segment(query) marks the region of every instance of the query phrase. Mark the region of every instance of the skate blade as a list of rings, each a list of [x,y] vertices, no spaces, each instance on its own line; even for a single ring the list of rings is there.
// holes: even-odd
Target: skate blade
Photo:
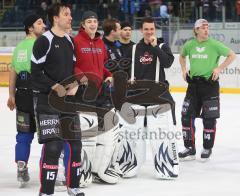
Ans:
[[[120,177],[125,178],[129,178],[136,177],[138,173],[138,168],[133,168],[132,170],[124,172],[122,176]]]
[[[211,159],[209,158],[200,158],[200,162],[204,163],[209,161]]]
[[[174,173],[176,174],[173,174],[173,176],[167,175],[163,173],[161,173],[157,171],[157,173],[155,170],[154,175],[156,178],[156,179],[161,180],[165,181],[164,180],[168,181],[175,180],[178,178],[178,174]]]
[[[190,156],[188,156],[184,158],[179,158],[179,161],[183,162],[186,161],[191,161],[196,159],[196,156],[194,155]]]
[[[26,182],[20,181],[19,184],[20,182],[19,187],[20,188],[25,188],[27,186],[28,182]]]
[[[67,191],[67,187],[65,186],[55,186],[55,190],[54,188],[55,192],[63,192]]]
[[[55,189],[53,189],[57,192],[63,192],[67,191],[67,187],[64,182],[59,182],[58,180],[55,184]]]
[[[89,181],[80,182],[79,187],[81,188],[85,188],[89,186],[91,183],[92,185],[92,179]]]
[[[178,176],[174,177],[167,176],[163,175],[158,175],[155,177],[159,180],[165,181],[163,180],[168,181],[172,181],[176,180]]]

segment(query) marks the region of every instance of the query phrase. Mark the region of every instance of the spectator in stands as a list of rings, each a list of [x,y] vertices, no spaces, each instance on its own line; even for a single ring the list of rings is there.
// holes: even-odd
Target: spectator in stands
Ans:
[[[173,2],[168,2],[167,4],[169,16],[170,15],[174,17],[180,16],[179,15],[180,6],[179,2],[175,2],[177,1]],[[194,7],[195,10],[195,2],[192,2],[192,8]]]
[[[168,19],[169,17],[168,9],[167,5],[163,4],[161,4],[160,7],[160,17],[164,19]]]
[[[210,4],[209,0],[202,0],[203,14],[207,20],[209,17],[209,12]]]
[[[169,18],[170,16],[168,12],[168,8],[167,5],[166,5],[162,3],[161,2],[160,9],[160,13],[161,21],[163,25],[168,25],[169,24],[168,20],[169,22]]]
[[[110,4],[109,2],[108,5],[108,9],[109,7],[108,11],[109,15],[108,18],[118,18],[119,16],[120,11],[120,7],[119,0],[111,0]]]
[[[163,3],[162,0],[148,0],[149,4],[151,8],[151,12],[153,17],[159,17],[159,13],[160,5]]]
[[[108,0],[101,0],[100,4],[99,5],[99,13],[98,11],[99,19],[102,20],[108,18]]]
[[[41,2],[41,4],[39,8],[36,12],[36,13],[42,17],[45,22],[47,17],[47,12],[48,6],[46,1],[42,1],[44,2]]]
[[[151,9],[148,3],[147,4],[147,0],[142,0],[142,1],[139,6],[140,8],[139,7],[138,17],[150,17],[151,15]]]
[[[214,18],[215,21],[220,21],[222,17],[222,12],[223,0],[214,0],[213,3],[215,17]]]
[[[168,2],[167,6],[169,15],[175,15],[174,10],[174,6],[172,2]]]
[[[240,21],[240,0],[236,0],[235,6],[236,10],[236,20],[239,21]]]
[[[139,7],[141,0],[131,0],[133,1],[127,0],[122,0],[121,3],[121,10],[124,14],[125,18],[125,21],[130,21],[132,24],[133,20],[133,16],[135,15],[135,13],[139,11]]]
[[[234,9],[235,3],[233,0],[229,1],[231,0],[227,0],[226,2],[225,0],[225,5],[226,15],[226,19],[227,21],[231,21],[235,15],[234,16],[235,13],[233,7]]]

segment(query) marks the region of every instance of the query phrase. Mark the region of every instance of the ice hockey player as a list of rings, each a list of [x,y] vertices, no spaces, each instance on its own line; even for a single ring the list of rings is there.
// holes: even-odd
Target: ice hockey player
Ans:
[[[26,17],[23,22],[26,35],[26,38],[19,43],[14,50],[11,67],[9,85],[9,96],[7,104],[10,110],[16,109],[17,130],[15,152],[15,160],[17,164],[17,179],[20,183],[20,186],[23,187],[30,179],[27,166],[29,158],[31,145],[36,129],[34,117],[33,104],[33,98],[30,80],[31,70],[31,58],[33,45],[36,39],[43,33],[45,29],[45,25],[42,18],[35,14],[31,14]]]
[[[188,87],[182,108],[182,128],[185,150],[179,153],[179,158],[182,160],[191,160],[195,159],[196,150],[195,145],[195,127],[194,123],[196,118],[200,117],[203,121],[203,149],[201,153],[201,158],[204,162],[210,157],[214,143],[216,131],[216,119],[220,117],[219,88],[219,73],[223,70],[235,59],[235,53],[220,42],[209,37],[209,24],[207,20],[203,19],[198,19],[195,23],[193,31],[194,30],[195,37],[184,44],[179,60],[181,65],[183,78],[188,83]],[[190,72],[187,70],[186,59],[188,55],[190,62]],[[228,57],[220,64],[218,63],[220,56]]]
[[[42,151],[40,163],[40,180],[41,186],[39,194],[42,196],[54,194],[54,186],[58,170],[58,161],[65,141],[68,143],[70,151],[70,156],[68,164],[67,187],[67,191],[70,196],[84,196],[79,187],[81,159],[81,134],[79,118],[77,113],[71,113],[71,114],[58,110],[50,105],[52,99],[57,100],[68,95],[75,95],[72,91],[74,86],[78,84],[76,80],[60,83],[72,76],[74,71],[75,56],[74,51],[74,45],[70,36],[66,33],[69,28],[70,30],[72,20],[70,7],[66,4],[62,3],[55,3],[48,9],[48,18],[52,28],[38,38],[34,44],[32,58],[31,57],[32,84],[34,95],[34,111],[36,115],[36,124],[38,131],[38,137],[39,143],[44,143]]]
[[[178,177],[178,162],[176,141],[172,137],[171,139],[167,138],[168,133],[175,133],[174,125],[175,121],[174,102],[168,88],[168,83],[165,78],[164,68],[169,68],[173,63],[174,57],[168,45],[162,42],[162,39],[157,39],[155,23],[153,18],[144,18],[141,25],[141,31],[143,35],[143,39],[137,44],[133,46],[129,56],[132,60],[132,63],[128,97],[122,107],[120,113],[123,119],[121,130],[125,130],[123,135],[122,145],[119,149],[117,161],[124,177],[132,177],[138,174],[139,170],[145,159],[146,148],[145,139],[147,139],[147,135],[154,135],[154,138],[149,138],[152,147],[155,173],[157,178],[164,179],[172,179]],[[165,137],[160,139],[160,131]],[[158,90],[154,89],[156,84]]]

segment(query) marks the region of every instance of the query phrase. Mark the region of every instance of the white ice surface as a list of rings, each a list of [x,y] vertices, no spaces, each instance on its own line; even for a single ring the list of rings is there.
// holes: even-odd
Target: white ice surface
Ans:
[[[190,162],[180,162],[180,174],[178,179],[174,181],[165,181],[157,180],[153,177],[153,173],[151,156],[151,152],[149,146],[147,152],[147,160],[138,177],[131,179],[123,179],[116,185],[106,185],[92,184],[90,187],[83,189],[87,196],[211,196],[240,196],[240,116],[240,95],[221,94],[221,117],[218,121],[217,126],[216,142],[211,159],[206,163],[200,162],[199,157],[202,147],[202,124],[200,120],[195,121],[197,130],[196,136],[197,152],[197,160]],[[11,112],[6,106],[8,95],[8,88],[0,88],[0,196],[8,195],[29,196],[38,195],[39,185],[39,170],[38,166],[41,147],[35,137],[32,147],[29,163],[29,167],[31,178],[28,186],[23,189],[19,189],[16,179],[16,165],[14,161],[15,135],[16,135],[15,126],[15,112]],[[177,129],[181,131],[180,115],[181,105],[184,97],[184,93],[174,93],[173,95],[176,102],[176,112],[178,124]],[[55,195],[60,196],[67,195],[67,192],[56,192]],[[183,149],[183,144],[181,140],[179,142],[179,150]]]

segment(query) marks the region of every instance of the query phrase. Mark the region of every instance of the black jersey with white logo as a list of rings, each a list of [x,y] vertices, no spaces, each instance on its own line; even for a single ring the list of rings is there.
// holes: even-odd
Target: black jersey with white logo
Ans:
[[[74,46],[72,40],[66,33],[64,37],[60,37],[56,35],[51,31],[47,31],[41,36],[37,39],[33,47],[33,52],[31,60],[32,85],[33,90],[45,93],[48,93],[51,89],[52,86],[56,84],[73,75],[73,70],[75,61],[74,50]]]
[[[164,43],[160,49],[159,45],[162,43],[160,42],[162,41],[158,40],[158,45],[154,47],[150,44],[146,44],[143,39],[136,45],[135,58],[135,62],[134,75],[136,80],[155,80],[157,59],[158,58],[160,62],[159,79],[159,81],[163,82],[167,79],[165,79],[165,75],[164,68],[170,68],[174,60],[174,57],[168,45]],[[132,58],[132,51],[129,51],[129,58]]]

